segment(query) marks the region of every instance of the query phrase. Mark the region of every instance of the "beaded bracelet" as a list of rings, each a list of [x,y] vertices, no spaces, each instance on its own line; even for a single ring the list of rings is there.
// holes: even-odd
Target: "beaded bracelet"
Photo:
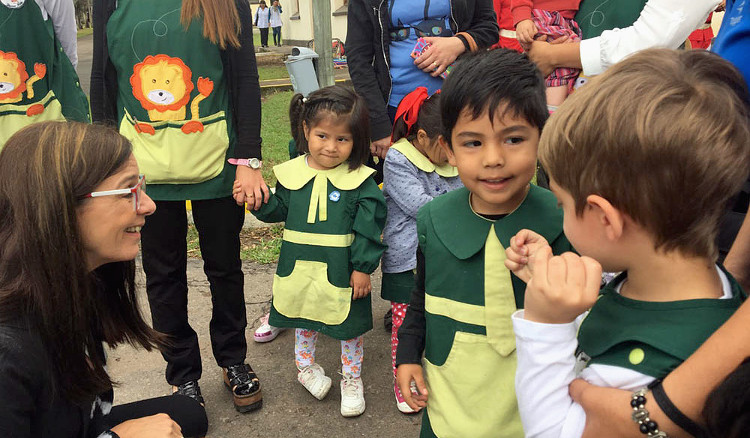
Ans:
[[[657,423],[650,418],[648,410],[645,408],[646,400],[645,396],[648,390],[649,389],[645,387],[633,392],[630,404],[633,410],[632,417],[633,421],[639,425],[640,432],[650,438],[668,438],[668,435],[664,432],[659,430]]]

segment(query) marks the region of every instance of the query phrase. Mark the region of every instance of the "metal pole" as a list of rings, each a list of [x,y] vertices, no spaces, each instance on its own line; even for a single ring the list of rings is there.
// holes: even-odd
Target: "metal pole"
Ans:
[[[332,34],[331,21],[332,17],[330,0],[312,0],[315,50],[319,56],[318,63],[318,81],[321,87],[329,86],[334,84],[332,49]]]

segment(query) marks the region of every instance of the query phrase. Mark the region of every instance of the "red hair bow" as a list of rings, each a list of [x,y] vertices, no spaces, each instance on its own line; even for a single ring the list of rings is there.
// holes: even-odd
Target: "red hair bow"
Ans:
[[[407,136],[411,131],[412,126],[417,122],[419,111],[423,103],[429,96],[428,91],[426,87],[420,86],[405,96],[399,104],[395,116],[394,120],[398,120],[403,114],[403,119],[407,126]],[[391,143],[394,143],[393,134],[392,132]]]

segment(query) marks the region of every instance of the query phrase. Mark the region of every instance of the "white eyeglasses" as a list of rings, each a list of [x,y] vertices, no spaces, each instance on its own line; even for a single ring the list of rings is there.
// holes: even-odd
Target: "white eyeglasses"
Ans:
[[[145,175],[141,174],[138,178],[138,182],[135,186],[130,188],[101,191],[92,192],[83,197],[86,198],[90,198],[108,196],[119,195],[132,194],[134,210],[137,211],[140,207],[140,202],[142,198],[142,194],[146,192],[146,184]]]

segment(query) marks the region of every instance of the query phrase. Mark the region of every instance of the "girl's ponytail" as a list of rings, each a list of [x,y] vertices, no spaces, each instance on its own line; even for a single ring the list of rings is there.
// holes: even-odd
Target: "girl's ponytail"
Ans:
[[[430,97],[426,87],[418,87],[402,99],[397,109],[391,138],[391,142],[394,143],[402,138],[406,138],[409,141],[413,141],[416,137],[420,129],[425,131],[430,138],[436,138],[442,131],[442,122],[439,105],[439,91]]]
[[[293,95],[290,103],[289,114],[291,133],[292,137],[299,149],[300,142],[300,138],[304,139],[303,124],[303,119],[302,114],[304,107],[304,103],[305,99],[303,95],[299,93]]]

